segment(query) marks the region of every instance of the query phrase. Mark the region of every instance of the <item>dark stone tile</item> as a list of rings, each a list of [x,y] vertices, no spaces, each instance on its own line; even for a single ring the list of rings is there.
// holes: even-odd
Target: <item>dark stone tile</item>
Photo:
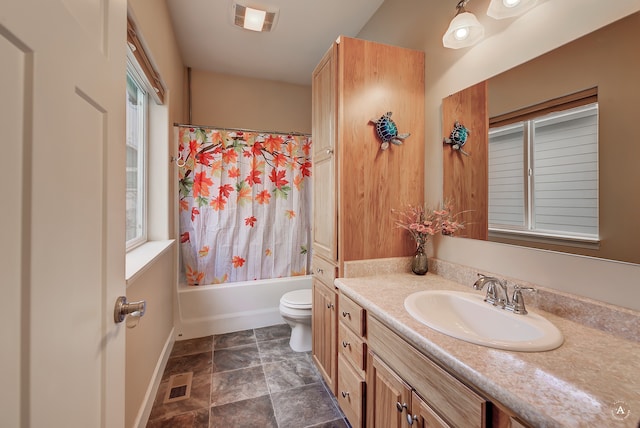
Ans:
[[[153,405],[149,420],[166,419],[174,417],[178,415],[203,409],[208,409],[210,404],[211,384],[211,375],[202,375],[193,378],[191,387],[190,398],[184,400],[167,403],[163,403],[165,395],[169,386],[169,382],[165,381],[161,383]]]
[[[214,351],[227,348],[246,345],[251,344],[255,344],[256,341],[255,336],[253,329],[218,335],[214,335]]]
[[[319,424],[306,427],[307,428],[351,428],[351,427],[346,420],[341,418],[342,419],[337,419],[332,421]]]
[[[265,363],[280,361],[291,358],[296,358],[303,354],[293,351],[290,346],[288,337],[283,339],[278,339],[261,342],[258,343],[258,347],[263,364]]]
[[[146,428],[209,428],[209,420],[210,410],[209,407],[197,410],[162,419],[151,420],[147,423]]]
[[[211,352],[213,349],[213,336],[207,336],[207,337],[192,339],[177,341],[174,343],[173,348],[171,352],[171,357],[188,355],[206,352]]]
[[[269,389],[270,393],[278,392],[305,385],[320,382],[319,376],[313,365],[306,356],[293,358],[272,363],[264,364],[264,371]]]
[[[253,343],[253,345],[240,346],[227,349],[215,350],[213,358],[213,372],[219,372],[244,368],[260,365],[261,363],[260,356],[257,345]]]
[[[291,333],[291,329],[289,325],[285,323],[256,329],[254,329],[256,340],[259,342],[269,340],[286,338],[290,338]]]
[[[246,400],[213,407],[211,408],[210,419],[210,428],[231,428],[236,427],[240,428],[249,427],[272,428],[278,428],[271,401],[268,395],[260,397]],[[291,428],[296,425],[290,425]],[[284,427],[287,425],[280,425]]]
[[[193,376],[195,377],[207,374],[211,374],[212,366],[212,351],[196,354],[174,357],[170,357],[167,363],[167,365],[163,374],[162,381],[167,381],[171,375],[189,372],[193,372]]]
[[[324,387],[321,383],[316,383],[280,392],[271,394],[275,414],[278,422],[278,426],[283,427],[311,426],[340,419],[342,415],[331,399]],[[300,421],[304,421],[303,425]]]
[[[256,366],[248,368],[222,372],[213,374],[211,388],[211,405],[216,406],[249,399],[269,394],[269,391],[262,366]]]

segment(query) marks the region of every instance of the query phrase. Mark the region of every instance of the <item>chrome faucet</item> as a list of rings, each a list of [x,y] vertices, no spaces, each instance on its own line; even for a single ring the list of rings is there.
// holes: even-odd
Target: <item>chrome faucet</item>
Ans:
[[[487,284],[487,291],[485,301],[495,306],[505,307],[510,304],[506,282],[495,277],[488,276],[478,273],[479,278],[473,285],[474,290],[481,290]],[[498,297],[499,291],[501,291],[503,297]],[[499,290],[496,286],[500,286]]]
[[[528,291],[535,292],[536,290],[531,287],[523,287],[519,285],[515,285],[513,295],[511,299],[509,298],[508,289],[506,281],[500,279],[495,277],[488,276],[478,273],[479,278],[473,285],[474,290],[480,290],[487,284],[487,292],[484,301],[493,305],[510,311],[516,314],[525,315],[528,313],[526,309],[522,291]]]

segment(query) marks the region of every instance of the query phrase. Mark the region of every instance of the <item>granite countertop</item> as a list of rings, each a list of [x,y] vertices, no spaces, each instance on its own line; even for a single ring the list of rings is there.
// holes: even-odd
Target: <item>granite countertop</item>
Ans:
[[[472,385],[514,412],[531,425],[537,427],[638,427],[640,419],[640,343],[615,336],[534,308],[528,309],[545,317],[559,328],[564,336],[564,344],[555,350],[540,352],[511,352],[472,344],[440,333],[424,325],[410,316],[404,308],[404,299],[413,292],[432,289],[441,289],[474,292],[471,288],[430,273],[424,276],[418,276],[408,273],[395,273],[359,278],[338,278],[335,282],[341,293],[348,296],[422,352],[436,361],[461,380]],[[615,414],[618,408],[630,413],[624,418]]]

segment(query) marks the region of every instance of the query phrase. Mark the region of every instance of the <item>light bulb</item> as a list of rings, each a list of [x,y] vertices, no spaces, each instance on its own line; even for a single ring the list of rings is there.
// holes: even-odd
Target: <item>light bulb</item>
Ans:
[[[509,8],[517,6],[520,2],[520,0],[503,0],[503,4],[504,6]]]
[[[466,39],[469,35],[469,28],[467,27],[463,27],[456,29],[454,33],[454,38],[457,40],[462,40]]]

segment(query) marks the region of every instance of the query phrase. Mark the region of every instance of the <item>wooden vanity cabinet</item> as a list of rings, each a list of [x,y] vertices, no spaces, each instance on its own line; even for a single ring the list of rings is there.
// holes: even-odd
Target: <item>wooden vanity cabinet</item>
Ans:
[[[312,261],[313,276],[312,285],[312,358],[330,390],[336,395],[337,381],[337,311],[338,307],[337,296],[337,291],[333,283],[335,276],[335,266],[318,257],[314,257]]]

